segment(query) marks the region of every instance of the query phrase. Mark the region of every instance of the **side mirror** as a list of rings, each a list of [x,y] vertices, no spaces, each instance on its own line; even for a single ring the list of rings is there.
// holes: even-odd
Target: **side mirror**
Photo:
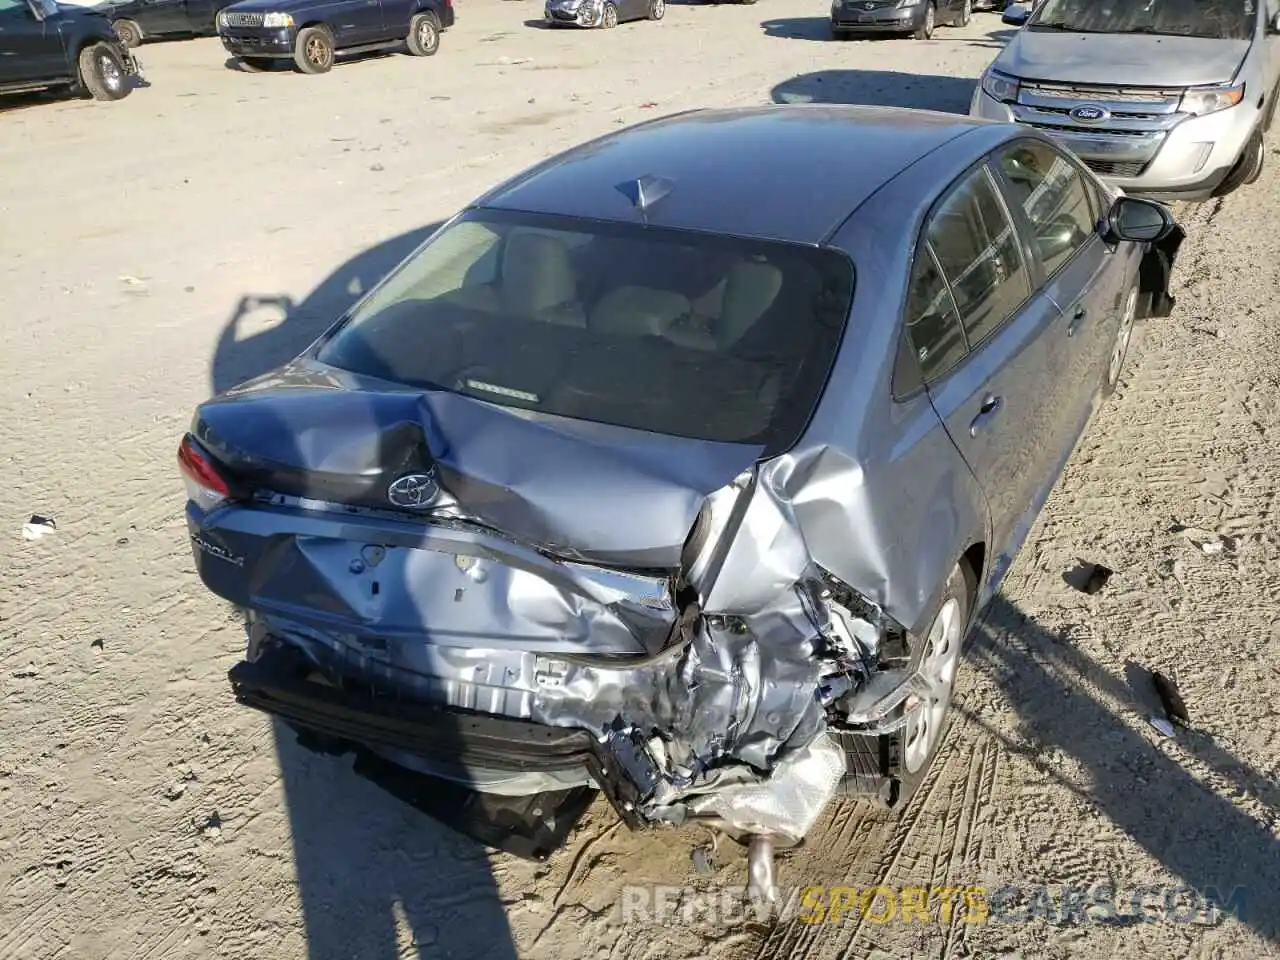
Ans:
[[[1172,212],[1166,205],[1150,200],[1126,196],[1120,196],[1106,216],[1104,236],[1109,242],[1124,241],[1147,243],[1157,242],[1169,234],[1176,225]]]
[[[1025,24],[1030,17],[1032,12],[1031,4],[1023,3],[1012,3],[1005,7],[1002,16],[1002,22],[1007,25],[1018,26]]]

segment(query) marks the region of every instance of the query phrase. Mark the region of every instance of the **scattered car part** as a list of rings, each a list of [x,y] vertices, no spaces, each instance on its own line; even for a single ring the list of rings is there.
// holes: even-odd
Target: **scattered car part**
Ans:
[[[1101,591],[1113,574],[1112,570],[1103,565],[1082,560],[1078,560],[1077,566],[1064,574],[1064,580],[1068,585],[1081,592],[1092,595]]]
[[[56,522],[51,518],[33,514],[29,521],[24,524],[22,530],[23,538],[27,540],[38,540],[56,532]]]
[[[1175,683],[1167,677],[1158,672],[1152,672],[1152,681],[1169,721],[1185,727],[1190,727],[1190,719],[1184,702]]]

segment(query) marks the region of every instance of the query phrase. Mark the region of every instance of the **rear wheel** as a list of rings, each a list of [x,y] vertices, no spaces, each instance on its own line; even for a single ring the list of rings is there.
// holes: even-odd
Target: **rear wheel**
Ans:
[[[950,725],[952,695],[970,622],[977,577],[963,561],[955,567],[947,581],[936,612],[920,643],[918,655],[913,650],[913,659],[928,688],[928,693],[902,729],[884,736],[867,737],[841,732],[838,738],[845,750],[847,767],[845,791],[848,796],[874,800],[885,807],[903,806],[924,780]]]
[[[117,101],[128,95],[130,88],[122,61],[115,51],[107,43],[97,43],[87,47],[79,54],[78,63],[81,86],[97,101]]]
[[[603,9],[601,26],[606,29],[611,29],[618,26],[618,12],[616,7],[612,2],[607,2]]]
[[[927,40],[932,39],[936,25],[936,6],[933,0],[928,0],[921,24],[915,30],[913,35],[916,40]]]
[[[665,14],[666,0],[650,0],[648,11],[648,19],[653,20],[661,20]]]
[[[439,50],[440,38],[439,25],[433,13],[422,13],[412,18],[410,25],[410,31],[406,42],[409,51],[412,55],[422,57],[434,55]]]
[[[137,47],[142,41],[142,32],[138,24],[130,20],[119,20],[112,24],[113,31],[122,43],[129,48]]]
[[[325,27],[306,27],[299,32],[295,42],[294,61],[300,71],[307,74],[320,74],[328,72],[333,66],[335,53],[333,37]]]

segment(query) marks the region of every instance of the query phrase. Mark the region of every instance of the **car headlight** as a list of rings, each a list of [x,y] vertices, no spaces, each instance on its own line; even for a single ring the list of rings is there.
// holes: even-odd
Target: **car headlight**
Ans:
[[[293,17],[287,13],[272,12],[264,14],[263,26],[267,28],[279,28],[292,27],[294,23]]]
[[[897,9],[908,9],[917,6],[921,3],[921,0],[900,0],[897,4]]]
[[[1011,102],[1016,101],[1019,91],[1019,82],[1017,78],[1009,76],[994,70],[988,70],[981,78],[982,89],[991,97],[1002,102]]]
[[[225,11],[220,11],[217,15],[216,21],[219,28],[226,28],[229,24],[229,19]]]
[[[1246,87],[1243,83],[1232,85],[1189,89],[1183,95],[1180,106],[1181,111],[1199,115],[1210,114],[1239,104],[1243,98]]]

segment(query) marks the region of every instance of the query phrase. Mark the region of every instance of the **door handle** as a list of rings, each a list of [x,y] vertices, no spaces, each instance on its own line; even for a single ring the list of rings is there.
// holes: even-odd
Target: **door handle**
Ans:
[[[1072,337],[1076,333],[1087,317],[1087,311],[1085,307],[1081,306],[1077,306],[1067,327],[1067,335]]]
[[[971,437],[975,437],[985,426],[990,419],[999,411],[1003,404],[1001,397],[988,394],[984,399],[978,413],[971,422],[969,430]]]

